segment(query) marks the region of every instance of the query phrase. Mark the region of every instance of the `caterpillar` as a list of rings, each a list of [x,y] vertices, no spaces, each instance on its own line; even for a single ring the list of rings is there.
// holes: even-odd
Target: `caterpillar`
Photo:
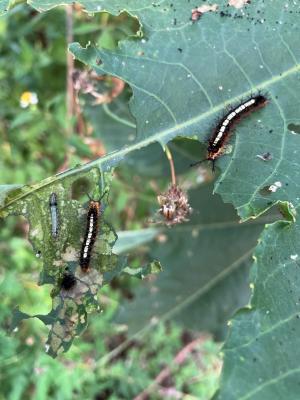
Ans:
[[[50,213],[51,217],[51,234],[54,239],[56,239],[58,235],[59,231],[58,212],[58,207],[57,209],[58,204],[57,201],[57,197],[56,193],[51,193],[49,200]]]
[[[100,215],[101,217],[101,200],[106,193],[106,191],[98,201],[90,200],[87,215],[86,229],[84,239],[82,243],[80,255],[80,266],[83,271],[86,272],[89,270],[90,263],[93,247],[95,243],[98,230]]]
[[[214,171],[215,162],[217,158],[221,156],[224,152],[224,147],[228,140],[236,124],[243,118],[252,112],[258,109],[264,107],[268,103],[268,99],[261,94],[259,94],[244,101],[240,104],[229,111],[222,119],[217,125],[211,137],[208,142],[207,153],[207,157],[203,160],[195,162],[190,166],[194,166],[203,162],[204,161],[212,161],[212,168]]]

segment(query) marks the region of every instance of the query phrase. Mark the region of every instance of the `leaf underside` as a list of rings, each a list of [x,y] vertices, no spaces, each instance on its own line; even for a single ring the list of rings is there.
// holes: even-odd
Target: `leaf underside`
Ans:
[[[256,223],[239,224],[234,210],[231,206],[223,204],[219,196],[211,197],[212,185],[205,185],[190,191],[190,203],[194,210],[189,222],[170,229],[161,227],[157,234],[157,240],[153,242],[150,252],[151,256],[159,259],[164,267],[163,272],[143,285],[139,285],[134,292],[134,299],[122,304],[116,322],[127,323],[131,333],[137,332],[152,321],[175,319],[185,327],[199,331],[208,331],[216,333],[220,339],[224,334],[227,320],[237,308],[246,304],[249,299],[249,284],[247,276],[249,272],[249,261],[258,236],[264,225],[264,221]]]

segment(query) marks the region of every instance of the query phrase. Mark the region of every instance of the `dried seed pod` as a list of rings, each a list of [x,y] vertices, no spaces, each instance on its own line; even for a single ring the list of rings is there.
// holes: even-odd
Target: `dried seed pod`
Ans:
[[[188,216],[192,210],[189,204],[187,194],[180,187],[176,185],[172,185],[168,191],[158,196],[157,199],[160,206],[159,213],[164,217],[166,225],[173,225],[181,223],[187,221]]]

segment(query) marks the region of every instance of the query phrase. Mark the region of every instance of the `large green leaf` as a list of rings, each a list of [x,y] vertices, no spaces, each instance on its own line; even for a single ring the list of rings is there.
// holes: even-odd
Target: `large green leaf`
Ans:
[[[253,295],[250,306],[240,311],[231,322],[230,333],[224,348],[225,360],[220,392],[215,399],[230,400],[234,399],[245,400],[279,400],[283,399],[292,400],[299,398],[299,385],[300,373],[299,360],[300,356],[299,347],[300,315],[299,301],[300,297],[300,267],[299,260],[300,254],[299,231],[300,227],[298,222],[294,224],[283,222],[278,222],[267,227],[261,237],[260,242],[255,253],[255,261],[252,271],[252,278]]]
[[[113,74],[127,81],[133,90],[131,110],[137,120],[137,141],[123,150],[127,153],[132,149],[157,141],[165,143],[177,135],[196,135],[203,140],[211,131],[215,118],[220,116],[228,104],[235,104],[259,90],[267,91],[270,101],[266,108],[250,116],[240,124],[236,130],[234,149],[231,154],[224,157],[217,163],[223,171],[216,188],[225,201],[232,202],[244,219],[261,213],[279,200],[287,200],[295,202],[299,188],[287,178],[288,167],[298,164],[297,148],[300,139],[287,128],[289,123],[298,121],[298,105],[297,94],[300,88],[297,61],[299,54],[296,35],[299,30],[295,21],[299,5],[292,3],[285,9],[280,1],[274,1],[268,8],[262,0],[246,7],[244,14],[232,8],[232,14],[210,13],[204,15],[198,23],[189,23],[190,3],[173,2],[173,8],[165,3],[157,7],[147,7],[135,12],[146,26],[146,39],[123,42],[119,49],[113,52],[90,46],[84,49],[78,44],[71,45],[71,50],[76,57],[92,67],[99,73]],[[271,152],[272,159],[264,162],[256,155]],[[275,193],[266,189],[276,182],[280,182],[280,187]],[[172,19],[180,11],[175,27]],[[158,20],[162,29],[155,29]]]
[[[270,99],[268,106],[239,124],[235,137],[234,149],[232,153],[223,157],[218,164],[223,172],[219,179],[216,189],[225,200],[234,204],[242,218],[246,219],[261,213],[279,200],[296,201],[298,188],[287,179],[287,168],[297,162],[298,135],[293,135],[287,124],[297,123],[297,94],[299,90],[298,67],[297,61],[299,54],[296,37],[298,30],[296,22],[299,5],[291,1],[285,8],[279,0],[267,6],[263,0],[246,6],[242,11],[227,7],[220,1],[218,12],[205,13],[197,23],[190,22],[191,4],[178,0],[173,2],[125,1],[100,1],[82,2],[88,11],[98,12],[104,9],[116,14],[124,9],[141,19],[146,39],[123,42],[115,52],[90,47],[83,48],[78,44],[71,45],[71,50],[77,58],[89,65],[101,74],[112,74],[126,80],[133,90],[131,109],[137,121],[136,141],[117,152],[116,159],[154,141],[165,143],[177,135],[196,135],[202,139],[210,133],[216,117],[220,117],[228,104],[235,104],[259,90],[267,91]],[[56,1],[36,1],[30,3],[40,11],[60,4]],[[271,152],[271,159],[265,163],[256,155]],[[266,189],[277,181],[280,187],[275,193]],[[236,189],[236,182],[242,182]]]
[[[133,333],[139,330],[152,320],[157,320],[174,318],[182,323],[187,327],[198,330],[206,330],[223,333],[227,320],[238,307],[246,304],[249,298],[249,285],[247,277],[249,270],[249,261],[259,233],[264,226],[264,222],[239,224],[234,209],[228,205],[224,205],[218,196],[211,197],[212,185],[205,185],[190,192],[191,204],[194,208],[194,213],[191,217],[190,222],[172,229],[161,228],[157,233],[158,239],[152,246],[151,254],[161,260],[165,270],[153,280],[140,286],[135,290],[135,299],[122,305],[117,321],[128,325],[129,330]]]
[[[129,145],[135,140],[136,128],[134,120],[128,109],[128,96],[124,95],[120,95],[112,104],[97,105],[93,104],[93,101],[86,96],[82,102],[84,106],[84,113],[86,118],[93,126],[95,137],[99,138],[108,152],[118,150],[124,146]]]
[[[250,116],[238,125],[232,142],[234,151],[219,160],[218,164],[222,172],[215,188],[225,202],[231,202],[244,220],[259,215],[277,202],[291,202],[285,205],[290,220],[299,203],[299,135],[294,133],[299,132],[299,61],[300,53],[298,44],[299,28],[297,21],[300,5],[294,1],[283,5],[281,1],[265,2],[261,0],[247,6],[241,11],[226,8],[223,14],[214,13],[203,15],[200,21],[192,25],[188,23],[187,16],[190,5],[183,2],[174,2],[176,9],[181,11],[175,28],[170,20],[171,10],[164,1],[163,8],[135,11],[145,28],[146,37],[144,41],[126,42],[114,54],[93,47],[81,48],[77,43],[70,48],[78,58],[92,66],[100,73],[107,73],[121,77],[131,85],[134,97],[131,102],[131,109],[137,120],[137,142],[144,145],[154,140],[164,143],[176,135],[196,135],[201,139],[211,132],[215,117],[219,118],[229,104],[235,104],[261,90],[268,95],[270,102],[264,109]],[[294,399],[298,397],[299,366],[297,350],[299,294],[296,289],[297,269],[293,259],[298,253],[296,244],[300,238],[296,228],[279,221],[263,234],[257,254],[258,260],[253,270],[258,272],[251,309],[241,311],[232,322],[233,328],[225,348],[224,371],[219,399]],[[264,162],[260,156],[270,152],[270,159]],[[264,249],[264,257],[259,253]]]

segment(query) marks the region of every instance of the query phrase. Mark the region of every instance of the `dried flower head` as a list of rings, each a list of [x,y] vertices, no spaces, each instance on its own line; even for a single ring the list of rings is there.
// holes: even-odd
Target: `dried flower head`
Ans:
[[[191,212],[192,210],[188,202],[188,198],[186,193],[181,188],[176,185],[172,185],[168,191],[158,196],[157,199],[160,206],[159,213],[164,217],[166,225],[172,225],[181,223],[188,220],[187,217]]]
[[[91,71],[85,70],[75,70],[72,76],[74,89],[77,91],[81,91],[86,94],[86,93],[90,93],[94,91],[94,86],[93,77]]]
[[[81,91],[83,93],[92,95],[95,99],[94,104],[104,104],[112,102],[113,100],[121,94],[126,84],[121,80],[119,78],[106,76],[98,76],[96,72],[92,70],[75,70],[72,75],[73,83],[74,88],[77,93]],[[109,88],[107,89],[104,84],[109,83]],[[102,82],[102,86],[101,87],[100,82]]]

